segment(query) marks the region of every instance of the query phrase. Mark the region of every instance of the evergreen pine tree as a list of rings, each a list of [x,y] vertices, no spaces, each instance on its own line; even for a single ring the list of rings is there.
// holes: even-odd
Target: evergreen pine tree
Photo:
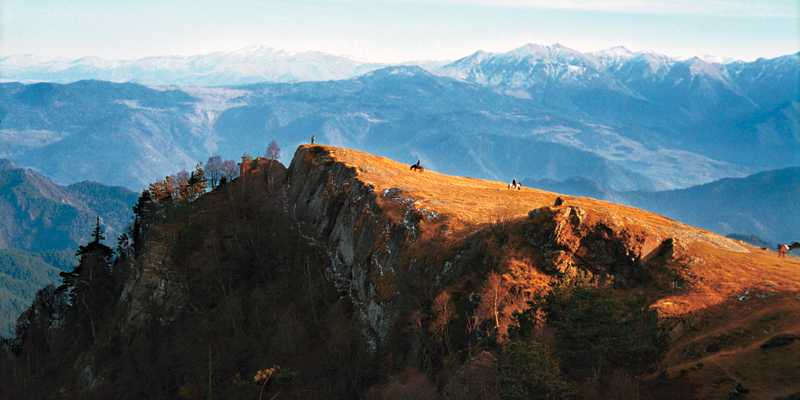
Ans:
[[[80,246],[76,254],[80,258],[77,266],[70,272],[60,272],[63,283],[58,289],[59,292],[64,292],[69,296],[70,308],[67,314],[66,325],[83,325],[91,335],[90,339],[95,341],[97,334],[97,322],[113,299],[114,286],[111,271],[112,249],[102,243],[105,238],[98,216],[92,235],[92,241],[86,245]]]

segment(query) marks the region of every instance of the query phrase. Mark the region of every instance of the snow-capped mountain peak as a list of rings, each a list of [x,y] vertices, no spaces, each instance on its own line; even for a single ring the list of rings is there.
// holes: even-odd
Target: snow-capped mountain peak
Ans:
[[[603,55],[611,57],[624,58],[631,58],[637,54],[624,46],[615,46],[610,48],[597,52],[598,55]]]
[[[381,65],[364,63],[345,57],[315,51],[292,52],[261,45],[254,45],[231,51],[223,51],[187,56],[177,55],[157,56],[128,60],[118,60],[95,57],[83,57],[75,59],[46,61],[32,56],[16,56],[0,57],[0,68],[3,80],[69,82],[84,79],[95,79],[119,82],[130,81],[159,85],[200,85],[204,86],[242,84],[268,81],[282,82],[330,80],[351,78],[380,67]]]
[[[605,70],[617,70],[630,63],[635,63],[646,66],[651,73],[655,73],[663,71],[671,65],[674,61],[672,58],[655,52],[633,51],[623,46],[616,46],[610,48],[591,53],[589,54],[596,59],[599,66]]]
[[[731,57],[711,55],[710,54],[706,54],[698,57],[696,57],[708,63],[717,64],[726,64],[731,63],[737,61],[737,60]]]
[[[553,45],[544,45],[529,43],[498,56],[506,57],[521,58],[543,61],[550,61],[579,58],[585,58],[585,55],[575,50],[557,43]]]
[[[591,53],[589,54],[593,57],[601,64],[606,65],[628,61],[638,55],[638,53],[634,52],[623,46],[617,46]]]

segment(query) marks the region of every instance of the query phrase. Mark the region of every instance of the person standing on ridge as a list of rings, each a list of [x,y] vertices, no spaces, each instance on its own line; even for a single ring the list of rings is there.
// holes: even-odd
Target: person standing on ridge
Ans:
[[[312,135],[310,139],[310,144],[313,144],[311,145],[315,144],[315,135]]]

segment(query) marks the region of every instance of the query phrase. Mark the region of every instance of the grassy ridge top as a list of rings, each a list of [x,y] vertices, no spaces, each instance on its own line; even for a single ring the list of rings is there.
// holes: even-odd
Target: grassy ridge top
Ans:
[[[415,207],[434,211],[450,218],[454,229],[462,229],[509,220],[525,218],[532,209],[553,205],[557,197],[562,197],[568,205],[578,206],[617,226],[647,235],[643,257],[665,239],[674,237],[685,246],[691,260],[689,267],[697,279],[692,288],[684,293],[664,297],[654,305],[664,315],[681,315],[715,305],[749,289],[770,292],[800,292],[800,260],[792,257],[781,258],[771,249],[765,250],[640,209],[585,197],[575,197],[529,188],[509,190],[507,183],[466,177],[445,175],[431,170],[420,172],[411,171],[408,164],[356,150],[326,146],[303,145],[297,152],[306,152],[316,146],[314,154],[353,168],[358,179],[368,185],[372,185],[379,199],[386,189],[399,189],[406,197],[413,198]]]

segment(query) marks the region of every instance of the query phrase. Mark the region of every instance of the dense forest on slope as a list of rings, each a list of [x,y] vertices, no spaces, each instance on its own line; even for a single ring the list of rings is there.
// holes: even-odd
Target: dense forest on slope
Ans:
[[[0,336],[8,336],[13,333],[13,329],[17,318],[30,304],[38,290],[47,285],[57,282],[59,278],[58,273],[67,270],[71,270],[74,266],[75,259],[72,251],[28,252],[20,250],[0,249],[0,303]]]

